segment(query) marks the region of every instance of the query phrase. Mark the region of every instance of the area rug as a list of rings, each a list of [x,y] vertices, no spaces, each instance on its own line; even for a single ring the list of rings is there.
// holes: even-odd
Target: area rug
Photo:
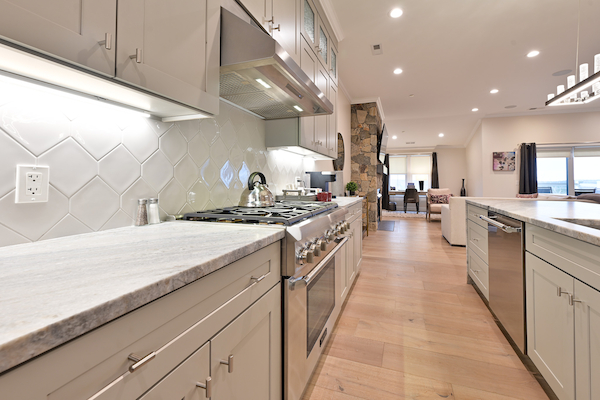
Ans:
[[[388,231],[392,232],[394,231],[395,223],[394,221],[380,221],[378,226],[378,230],[384,231]]]
[[[382,210],[382,217],[386,218],[397,219],[426,219],[427,215],[425,212],[416,213],[415,211],[405,213],[402,211],[394,211]],[[431,219],[435,221],[436,220],[441,220],[441,214],[432,214]]]

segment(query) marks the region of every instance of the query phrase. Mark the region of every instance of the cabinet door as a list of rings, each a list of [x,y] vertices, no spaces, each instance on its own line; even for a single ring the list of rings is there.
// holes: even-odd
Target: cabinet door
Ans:
[[[337,59],[338,53],[336,48],[332,45],[330,47],[330,53],[331,51],[330,58],[329,72],[332,80],[337,86],[338,84],[338,70]]]
[[[477,253],[472,250],[469,246],[467,249],[467,258],[468,274],[477,286],[485,298],[489,300],[489,271],[488,264],[477,255]]]
[[[346,244],[346,275],[347,287],[350,288],[352,284],[355,277],[355,252],[354,248],[355,244],[353,239],[352,234],[354,230],[352,223],[348,232],[349,232],[351,236]]]
[[[115,57],[116,11],[117,7],[116,0],[56,0],[52,1],[42,0],[0,0],[0,37],[7,40],[80,65],[112,77],[115,72]],[[107,37],[110,39],[108,45],[99,43]]]
[[[330,65],[330,41],[329,34],[327,30],[320,17],[318,17],[317,37],[317,41],[315,49],[319,56],[319,60],[328,72]]]
[[[362,262],[362,217],[358,216],[360,217],[352,223],[353,238],[354,246],[354,272],[358,275]]]
[[[336,255],[335,261],[336,287],[336,308],[341,309],[341,306],[347,295],[348,283],[348,273],[347,275],[348,267],[347,250],[349,241],[343,245],[344,247],[340,249]]]
[[[328,155],[327,145],[328,125],[328,115],[315,116],[315,125],[316,123],[315,131],[316,151],[322,154]],[[329,80],[329,76],[326,69],[319,63],[317,63],[317,76],[316,85],[328,98]]]
[[[314,53],[309,45],[304,38],[301,40],[302,46],[300,57],[300,67],[314,83],[317,81],[318,62]],[[301,145],[312,150],[316,150],[315,137],[316,122],[314,117],[302,117],[301,132]]]
[[[131,0],[118,2],[118,27],[117,78],[128,83],[177,101],[211,113],[218,113],[218,72],[219,64],[218,33],[219,11],[218,3],[213,0],[173,0],[168,2],[157,0]]]
[[[211,340],[211,374],[213,382],[212,400],[274,400],[281,399],[282,386],[281,359],[281,293],[279,284],[272,289],[243,313]],[[221,361],[227,361],[233,365],[222,365]]]
[[[526,284],[527,332],[527,353],[553,390],[561,400],[573,400],[575,396],[575,365],[574,320],[573,307],[569,305],[569,294],[558,295],[559,290],[573,294],[573,278],[560,270],[527,252],[526,259]]]
[[[243,0],[242,3],[243,5],[250,13],[263,27],[266,31],[270,32],[270,25],[269,21],[272,19],[273,11],[273,0]]]
[[[600,399],[600,361],[600,292],[584,284],[575,279],[574,300],[579,300],[574,303],[575,321],[576,387],[576,396],[577,400],[587,400]]]
[[[337,114],[336,110],[337,104],[337,87],[330,78],[329,94],[328,98],[333,105],[333,113],[327,116],[328,120],[327,139],[327,154],[337,160],[338,155],[337,124]]]
[[[144,395],[138,400],[162,400],[166,399],[189,400],[198,400],[207,399],[205,389],[196,385],[197,382],[206,384],[206,380],[210,375],[210,353],[209,348],[210,344],[206,343],[176,368],[172,371]]]
[[[270,27],[273,37],[293,59],[296,63],[300,64],[300,30],[298,23],[299,4],[297,0],[274,0],[273,5],[273,25]]]
[[[300,0],[301,4],[301,32],[303,37],[309,44],[311,49],[314,49],[317,44],[317,39],[318,19],[317,10],[312,1],[313,0]]]

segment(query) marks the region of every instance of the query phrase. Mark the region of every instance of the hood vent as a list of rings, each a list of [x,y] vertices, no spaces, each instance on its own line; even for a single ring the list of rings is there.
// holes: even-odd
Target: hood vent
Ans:
[[[220,79],[220,96],[228,101],[252,112],[268,120],[331,114],[333,110],[333,105],[275,40],[270,36],[222,7],[221,12],[221,56]]]

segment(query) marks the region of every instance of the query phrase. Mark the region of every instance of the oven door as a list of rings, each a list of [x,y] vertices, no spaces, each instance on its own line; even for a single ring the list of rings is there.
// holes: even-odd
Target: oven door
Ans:
[[[286,400],[300,400],[310,377],[328,340],[340,310],[336,305],[336,256],[348,239],[344,237],[331,253],[327,256],[305,276],[288,278],[284,280],[284,384]]]

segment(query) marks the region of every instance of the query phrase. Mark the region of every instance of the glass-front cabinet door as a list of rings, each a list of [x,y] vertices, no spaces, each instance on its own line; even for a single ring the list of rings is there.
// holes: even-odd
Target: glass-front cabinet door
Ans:
[[[303,7],[301,15],[302,17],[302,22],[301,26],[302,30],[302,34],[306,40],[311,46],[315,46],[317,42],[317,19],[316,8],[311,0],[302,0]]]
[[[329,66],[329,38],[327,33],[322,23],[319,24],[319,29],[318,46],[317,51],[320,57],[320,61],[327,67]]]
[[[337,60],[337,50],[331,44],[330,49],[330,77],[333,82],[337,85],[338,85],[338,81]]]

